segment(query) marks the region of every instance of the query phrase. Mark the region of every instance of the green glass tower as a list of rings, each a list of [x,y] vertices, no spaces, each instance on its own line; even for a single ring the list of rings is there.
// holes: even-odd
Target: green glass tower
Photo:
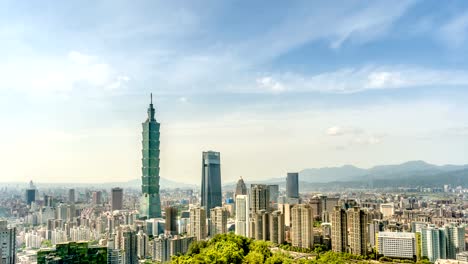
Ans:
[[[140,217],[152,218],[161,217],[161,207],[159,189],[159,184],[160,176],[159,178],[160,148],[159,150],[160,142],[160,123],[157,122],[155,118],[155,110],[152,101],[152,94],[151,97],[151,101],[147,111],[148,117],[143,124],[142,141],[142,195],[140,203],[141,208],[140,213]]]

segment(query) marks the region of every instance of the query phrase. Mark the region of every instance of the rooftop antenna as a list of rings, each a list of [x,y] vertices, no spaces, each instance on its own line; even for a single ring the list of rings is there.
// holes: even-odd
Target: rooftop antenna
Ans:
[[[152,93],[150,93],[151,103],[152,105]]]

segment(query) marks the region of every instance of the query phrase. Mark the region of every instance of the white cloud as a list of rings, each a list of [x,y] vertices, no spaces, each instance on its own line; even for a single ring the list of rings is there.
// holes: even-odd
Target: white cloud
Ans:
[[[185,103],[189,100],[188,99],[187,97],[182,97],[178,98],[178,101],[181,103]]]
[[[47,92],[67,92],[79,87],[88,87],[99,90],[100,89],[109,90],[121,88],[124,84],[130,80],[128,76],[121,74],[113,67],[109,64],[101,61],[98,57],[85,54],[75,51],[71,51],[66,56],[38,58],[19,58],[13,63],[0,63],[0,70],[3,74],[1,89],[12,89],[29,92],[37,94]]]
[[[285,91],[287,89],[281,83],[275,80],[271,77],[266,76],[268,77],[263,77],[256,80],[258,86],[262,89],[275,93],[280,93]]]
[[[339,69],[335,71],[321,73],[309,76],[290,73],[270,74],[268,77],[255,81],[261,84],[259,91],[304,92],[348,93],[355,93],[367,90],[384,89],[409,88],[418,87],[457,86],[468,85],[468,71],[454,70],[441,70],[417,67],[405,66],[367,66],[359,68],[351,68]],[[275,90],[270,88],[276,85],[279,87],[288,87],[288,89],[284,89]]]
[[[352,135],[356,135],[361,134],[364,132],[360,129],[348,127],[334,126],[327,129],[326,134],[330,136],[335,136]]]

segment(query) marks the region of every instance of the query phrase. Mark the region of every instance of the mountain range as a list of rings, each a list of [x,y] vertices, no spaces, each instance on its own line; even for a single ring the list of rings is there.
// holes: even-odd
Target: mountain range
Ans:
[[[355,181],[367,181],[370,179],[374,180],[391,179],[395,180],[410,177],[426,177],[436,175],[448,175],[452,172],[463,172],[464,170],[468,170],[468,164],[464,165],[444,165],[440,166],[421,161],[411,161],[400,164],[394,165],[383,165],[377,166],[367,169],[360,168],[350,165],[346,165],[339,167],[330,167],[314,169],[305,169],[300,172],[300,180],[305,182],[316,183],[322,183],[342,181],[344,182]]]

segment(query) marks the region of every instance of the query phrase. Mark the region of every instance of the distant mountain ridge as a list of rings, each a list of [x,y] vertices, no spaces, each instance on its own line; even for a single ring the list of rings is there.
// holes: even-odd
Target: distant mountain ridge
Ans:
[[[369,169],[360,168],[350,165],[346,165],[339,167],[313,168],[300,171],[300,180],[304,182],[317,183],[322,183],[340,181],[351,181],[362,180],[371,178],[375,180],[378,179],[384,179],[389,177],[396,178],[402,178],[410,176],[437,175],[442,173],[460,171],[468,169],[468,164],[462,165],[443,165],[441,166],[432,164],[422,161],[411,161],[400,164],[392,165],[383,165],[375,166]]]

